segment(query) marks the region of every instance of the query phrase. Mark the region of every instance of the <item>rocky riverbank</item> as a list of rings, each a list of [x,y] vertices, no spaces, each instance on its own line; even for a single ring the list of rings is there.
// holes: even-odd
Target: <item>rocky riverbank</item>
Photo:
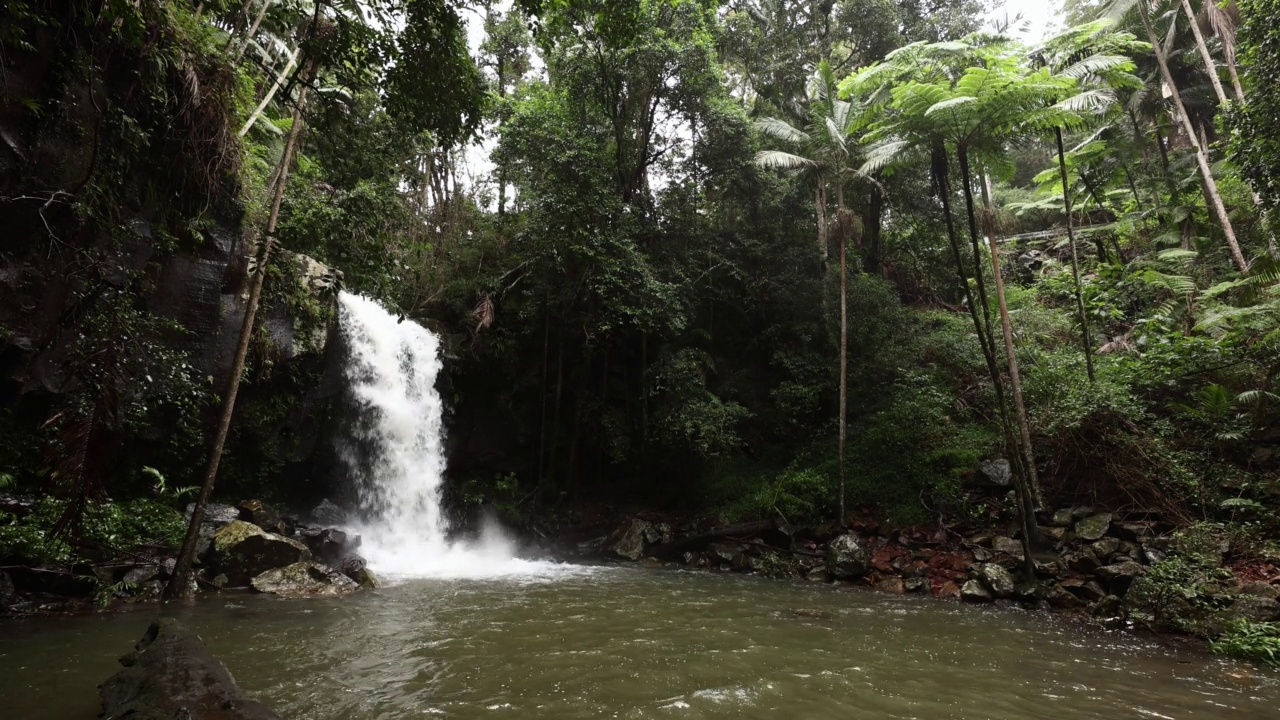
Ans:
[[[1148,515],[1122,516],[1085,507],[1071,507],[1041,514],[1033,552],[1034,578],[1025,577],[1022,542],[999,528],[928,525],[897,527],[872,521],[850,522],[847,527],[793,527],[781,519],[734,525],[672,521],[649,515],[621,519],[609,533],[573,543],[578,557],[636,561],[653,560],[716,572],[740,572],[869,587],[883,592],[919,594],[974,603],[1009,602],[1081,615],[1111,626],[1140,626],[1212,636],[1238,617],[1261,623],[1280,620],[1280,568],[1274,560],[1235,556],[1231,546],[1208,526],[1178,531],[1173,525]]]
[[[195,557],[194,584],[199,591],[242,590],[287,597],[338,596],[378,586],[378,580],[359,553],[360,537],[333,526],[346,524],[346,512],[326,500],[309,513],[309,521],[280,513],[260,501],[250,500],[235,505],[211,504],[206,512]],[[120,602],[157,601],[177,562],[172,548],[156,546],[113,555],[95,564],[83,563],[67,567],[13,563],[0,570],[0,614],[20,615],[76,612]],[[19,505],[17,501],[5,505],[11,510]]]

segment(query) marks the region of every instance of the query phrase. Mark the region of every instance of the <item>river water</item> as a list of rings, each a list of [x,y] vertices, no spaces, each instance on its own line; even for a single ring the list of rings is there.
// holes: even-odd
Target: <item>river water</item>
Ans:
[[[1034,718],[1277,718],[1280,701],[1280,676],[1189,650],[1175,650],[1136,638],[1083,630],[1050,616],[828,586],[638,566],[593,568],[536,566],[527,574],[485,579],[417,579],[343,599],[283,600],[251,595],[223,595],[179,610],[247,691],[290,719],[504,718],[791,718],[802,719],[961,718],[1015,720]],[[97,713],[96,685],[117,669],[116,658],[143,634],[151,614],[141,611],[71,618],[0,621],[0,717],[28,720],[89,720]]]

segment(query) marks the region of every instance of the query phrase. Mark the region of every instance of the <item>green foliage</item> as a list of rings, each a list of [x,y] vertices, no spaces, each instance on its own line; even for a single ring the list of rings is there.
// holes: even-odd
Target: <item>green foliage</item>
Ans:
[[[30,513],[20,518],[0,511],[0,557],[16,558],[29,563],[47,563],[68,566],[80,561],[110,557],[118,551],[132,551],[144,545],[153,545],[174,550],[181,542],[186,526],[183,516],[171,507],[159,501],[142,498],[120,503],[109,502],[91,503],[84,509],[81,532],[73,542],[65,536],[53,538],[50,530],[65,511],[65,503],[47,498],[38,501]]]
[[[1237,36],[1246,102],[1229,114],[1231,160],[1241,168],[1241,172],[1273,209],[1280,200],[1280,132],[1275,119],[1280,116],[1280,92],[1272,81],[1280,71],[1280,30],[1274,21],[1280,11],[1280,4],[1273,0],[1242,0],[1238,3],[1242,21]]]
[[[1137,580],[1125,598],[1130,617],[1158,627],[1210,636],[1224,623],[1225,611],[1230,604],[1227,589],[1233,576],[1222,564],[1227,541],[1222,527],[1201,522],[1178,533],[1167,557],[1149,567],[1149,571]]]
[[[1214,653],[1256,662],[1273,667],[1280,667],[1280,624],[1264,622],[1256,622],[1243,618],[1238,618],[1228,628],[1224,635],[1212,641],[1210,645]]]

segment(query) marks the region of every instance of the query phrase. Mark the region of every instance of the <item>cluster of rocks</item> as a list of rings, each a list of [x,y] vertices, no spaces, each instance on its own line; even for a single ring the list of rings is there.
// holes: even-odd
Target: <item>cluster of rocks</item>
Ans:
[[[1078,507],[1041,514],[1032,550],[1035,579],[1024,578],[1025,557],[1022,541],[998,532],[959,532],[934,526],[894,528],[873,522],[856,523],[839,533],[828,527],[794,528],[779,520],[709,529],[630,517],[609,534],[578,545],[580,552],[624,559],[673,562],[703,569],[806,578],[811,581],[854,583],[893,593],[915,593],[979,603],[1007,600],[1029,605],[1081,612],[1106,619],[1126,613],[1126,597],[1151,566],[1164,560],[1173,543],[1172,526],[1152,519],[1115,518],[1114,514]],[[1279,587],[1256,581],[1237,591],[1243,615],[1259,621],[1280,620]]]
[[[337,528],[302,524],[295,518],[282,515],[261,501],[249,500],[234,506],[212,504],[207,508],[197,551],[197,580],[207,586],[220,589],[249,588],[259,592],[289,597],[347,595],[363,587],[377,587],[378,581],[363,559],[356,552],[360,545],[360,538]],[[326,499],[311,515],[328,523],[343,524],[347,515]]]

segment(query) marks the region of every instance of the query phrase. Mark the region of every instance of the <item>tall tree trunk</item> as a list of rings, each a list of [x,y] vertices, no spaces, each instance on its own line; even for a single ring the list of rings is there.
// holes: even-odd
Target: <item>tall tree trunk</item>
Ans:
[[[254,324],[273,246],[282,198],[288,182],[290,170],[305,122],[304,113],[308,86],[305,82],[300,85],[298,101],[293,113],[293,121],[276,176],[272,201],[265,236],[253,270],[248,299],[220,416],[204,478],[174,570],[164,592],[165,599],[178,599],[189,595],[191,587],[190,579],[195,550],[206,511],[216,480],[221,458],[231,422],[249,347],[253,334]],[[315,68],[315,60],[309,60],[303,71],[303,79],[309,79]]]
[[[986,232],[993,269],[993,281],[995,288],[1015,418],[1018,429],[1024,468],[1034,504],[1033,509],[1043,504],[1029,428],[1029,421],[1022,396],[1020,372],[1016,356],[1012,327],[1005,296],[995,220],[995,210],[984,175],[982,180],[984,201],[986,213]],[[970,212],[973,213],[971,194],[967,189],[971,178],[966,174],[966,199],[970,206]]]
[[[980,248],[980,238],[977,225],[971,183],[971,171],[966,147],[961,143],[957,148],[957,156],[962,176],[962,189],[966,202],[967,218],[973,256],[975,278],[985,329],[985,340],[988,344],[991,357],[996,357],[996,348],[990,314],[990,307],[985,284],[985,274],[982,267],[983,261],[983,253]]]
[[[873,183],[870,192],[870,196],[864,222],[864,237],[866,242],[865,255],[865,271],[870,274],[879,274],[881,267],[882,220],[883,216],[884,195],[879,183]]]
[[[1061,181],[1063,190],[1067,232],[1070,246],[1075,295],[1079,319],[1081,324],[1083,349],[1086,361],[1087,375],[1090,382],[1095,382],[1095,377],[1088,321],[1082,293],[1077,246],[1074,229],[1070,186],[1065,158],[1065,150],[1061,128],[1055,128]]]
[[[839,395],[839,439],[838,444],[839,464],[838,522],[842,528],[845,522],[845,455],[847,412],[847,358],[848,344],[847,321],[847,225],[850,221],[844,203],[843,183],[837,179],[837,231],[839,235],[840,251],[840,306]]]
[[[292,71],[302,51],[301,44],[292,51],[284,69],[276,78],[271,88],[241,129],[238,133],[239,137],[244,137],[263,114],[275,95],[284,84],[286,79]]]
[[[979,316],[974,297],[967,278],[956,230],[951,203],[951,192],[948,162],[945,149],[934,148],[932,162],[932,171],[937,184],[943,208],[945,227],[959,279],[970,310],[970,316],[981,345],[995,393],[1002,427],[1008,447],[1022,531],[1022,542],[1026,564],[1024,569],[1028,577],[1034,577],[1034,566],[1031,553],[1031,546],[1033,509],[1016,445],[1010,432],[1001,377],[988,343],[983,337],[984,325]]]
[[[826,214],[826,197],[825,184],[822,178],[819,177],[815,197],[818,231],[819,256],[822,270],[825,274],[828,262],[828,224]]]
[[[263,0],[261,9],[246,33],[243,41],[237,50],[234,61],[237,65],[239,63],[257,31],[274,0]]]
[[[1181,0],[1181,4],[1187,19],[1198,49],[1213,87],[1220,103],[1226,105],[1229,101],[1219,76],[1216,64],[1212,57],[1189,0]],[[1207,0],[1211,2],[1216,0]]]
[[[1248,274],[1248,264],[1241,250],[1226,208],[1209,164],[1206,148],[1202,145],[1192,124],[1179,90],[1169,68],[1163,49],[1152,25],[1147,4],[1148,0],[1138,0],[1137,4],[1163,78],[1175,103],[1176,111],[1190,141],[1195,148],[1197,163],[1210,195],[1211,205],[1221,225],[1233,259],[1241,274]]]

